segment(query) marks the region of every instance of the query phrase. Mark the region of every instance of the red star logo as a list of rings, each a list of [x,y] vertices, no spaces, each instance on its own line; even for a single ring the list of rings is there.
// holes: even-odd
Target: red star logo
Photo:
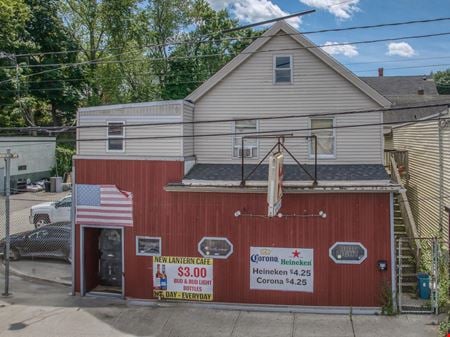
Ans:
[[[296,249],[297,250],[293,251],[292,255],[293,253],[293,257],[298,257],[296,258],[300,257],[300,254],[298,250]]]

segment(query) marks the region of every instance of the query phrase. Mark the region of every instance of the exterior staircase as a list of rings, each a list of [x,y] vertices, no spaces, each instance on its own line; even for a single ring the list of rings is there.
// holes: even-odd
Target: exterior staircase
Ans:
[[[401,213],[400,206],[397,193],[394,197],[394,233],[396,241],[397,270],[397,275],[400,267],[402,273],[402,293],[415,293],[416,291],[417,280],[416,279],[416,263],[414,253],[411,247],[409,240],[402,239],[402,246],[401,251],[402,263],[401,267],[399,264],[399,259],[400,254],[398,242],[398,238],[407,238],[407,233],[405,223]]]

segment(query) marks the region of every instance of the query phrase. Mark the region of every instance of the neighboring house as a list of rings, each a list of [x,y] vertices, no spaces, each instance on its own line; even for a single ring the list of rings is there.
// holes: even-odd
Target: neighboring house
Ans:
[[[448,109],[450,102],[450,95],[438,95],[435,82],[429,76],[396,76],[388,77],[380,76],[361,78],[392,102],[394,107],[401,107],[443,104],[439,106],[399,110],[392,110],[384,112],[384,122],[391,124],[385,126],[385,150],[391,150],[406,151],[407,165],[406,185],[408,198],[416,222],[418,234],[423,237],[441,236],[448,241],[448,229],[444,207],[450,199],[450,132],[449,121],[444,118],[449,118]],[[445,120],[438,121],[439,116]]]
[[[128,104],[83,108],[78,111],[77,150],[74,167],[76,188],[74,198],[78,204],[75,231],[74,291],[82,293],[102,291],[140,299],[171,298],[237,303],[319,306],[360,307],[372,310],[379,307],[383,284],[391,285],[395,293],[394,231],[392,207],[394,193],[399,187],[391,183],[383,165],[383,115],[378,109],[391,106],[388,100],[283,21],[273,26],[184,100]],[[241,184],[241,159],[245,157],[244,171],[246,176],[277,142],[275,138],[247,138],[242,149],[242,135],[259,133],[267,135],[286,134],[285,146],[306,169],[306,174],[285,151],[284,192],[280,213],[274,217],[267,217],[268,168],[267,161]],[[159,259],[154,263],[151,255],[213,258],[213,272],[207,288],[182,286],[176,292],[169,260]],[[100,201],[109,194],[125,205],[105,214],[110,209]],[[318,137],[316,168],[314,144],[309,138],[290,138],[289,134]],[[361,109],[376,111],[362,114],[324,115]],[[285,267],[303,275],[293,277],[293,284],[286,278]],[[264,118],[294,114],[297,118]],[[173,123],[169,125],[149,126],[144,123]],[[178,277],[185,276],[183,266],[179,266]],[[365,127],[348,127],[365,123],[373,124]],[[110,274],[104,275],[98,270],[109,270]],[[104,256],[112,256],[113,260],[105,261]],[[317,168],[317,182],[313,179]]]
[[[11,160],[11,187],[13,190],[18,188],[23,189],[26,185],[27,181],[34,182],[41,179],[50,177],[51,170],[55,163],[55,153],[56,141],[55,137],[41,137],[22,136],[18,137],[0,137],[0,153],[5,153],[8,148],[14,153],[19,157]],[[5,167],[4,160],[0,160],[0,190],[3,195],[4,187]]]

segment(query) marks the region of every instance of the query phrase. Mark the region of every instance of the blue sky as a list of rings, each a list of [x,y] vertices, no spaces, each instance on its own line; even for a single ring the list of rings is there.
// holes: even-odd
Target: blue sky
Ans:
[[[208,0],[215,9],[228,8],[232,14],[243,23],[255,22],[309,9],[316,9],[317,12],[289,22],[301,31],[312,31],[331,28],[342,28],[346,27],[403,21],[450,17],[450,0],[291,0]],[[384,75],[402,75],[429,74],[430,72],[450,68],[450,35],[418,39],[399,39],[398,41],[367,44],[330,47],[327,51],[358,75],[363,76],[373,76],[377,74],[377,67],[385,67]],[[450,32],[450,21],[446,21],[391,27],[341,32],[333,32],[317,34],[308,34],[307,37],[319,45],[415,35]],[[420,66],[422,68],[404,68]]]

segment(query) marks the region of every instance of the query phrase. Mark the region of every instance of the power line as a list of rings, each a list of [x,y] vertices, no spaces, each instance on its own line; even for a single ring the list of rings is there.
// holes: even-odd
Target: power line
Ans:
[[[352,42],[338,43],[333,44],[333,46],[354,45],[375,43],[392,41],[425,38],[441,36],[450,35],[450,32],[442,32],[440,33],[436,33],[420,35],[403,36],[399,37],[356,41]],[[63,69],[69,67],[74,66],[94,64],[102,64],[103,62],[99,60],[93,61],[89,61],[61,64],[60,67],[22,76],[22,78],[27,78]],[[220,52],[215,54],[209,54],[190,56],[174,56],[166,58],[148,58],[147,61],[167,61],[183,59],[193,59],[220,56],[227,56]],[[248,52],[244,51],[238,54],[246,55],[244,54],[252,54],[272,52],[287,51],[318,48],[329,47],[328,45],[314,45],[312,46],[289,48],[283,48],[263,50]],[[130,60],[114,60],[110,61],[106,61],[104,62],[118,63],[130,63]],[[0,84],[13,81],[13,79],[0,81]],[[294,33],[293,35],[298,35],[298,33]],[[233,55],[229,54],[228,57]],[[117,56],[116,54],[111,56]]]
[[[123,125],[123,128],[127,128],[151,126],[162,126],[187,125],[221,123],[240,121],[269,120],[287,119],[306,118],[329,116],[350,115],[392,111],[400,111],[421,108],[443,107],[450,104],[450,100],[449,102],[444,102],[431,104],[397,107],[376,109],[358,110],[349,111],[313,113],[311,114],[297,115],[299,114],[284,115],[253,117],[229,119],[206,120],[200,121],[163,122],[153,123],[145,123],[127,124]],[[104,124],[97,124],[95,125],[62,126],[44,127],[40,126],[34,127],[0,127],[0,131],[10,131],[29,132],[34,131],[41,132],[57,132],[61,130],[65,132],[70,130],[98,128],[108,128],[108,125]]]
[[[355,26],[340,28],[333,28],[311,31],[302,31],[294,34],[300,34],[305,35],[322,33],[333,32],[339,32],[352,30],[377,28],[416,24],[437,22],[450,20],[450,17],[440,17],[438,18],[424,19],[405,21],[401,21],[386,23],[370,25]],[[210,42],[232,39],[245,39],[257,38],[261,36],[227,38],[224,38],[220,40],[214,39],[216,40],[203,41],[202,39],[212,36],[218,35],[228,32],[226,31],[218,31],[204,35],[203,35],[195,39],[187,39],[160,44],[145,45],[143,48],[165,47],[182,44]],[[16,54],[17,57],[44,55],[55,55],[62,54],[83,52],[86,49],[76,49],[72,50],[53,52],[40,52]],[[88,51],[102,51],[122,49],[124,47],[118,47],[116,48],[102,48],[88,49]],[[237,27],[238,28],[243,29],[247,26]],[[335,4],[327,7],[332,7],[339,4]],[[299,14],[293,14],[293,16],[297,16]],[[284,18],[278,18],[278,20],[282,20]],[[348,2],[347,0],[342,3]],[[260,26],[263,23],[259,23]],[[269,35],[268,37],[273,37]]]
[[[413,69],[428,68],[446,66],[450,66],[450,62],[445,64],[439,64],[423,65],[413,66],[393,67],[389,67],[383,69],[385,70],[390,70]],[[28,91],[51,91],[74,90],[70,87],[61,87],[39,88],[35,88],[25,88],[21,91],[27,92]],[[25,84],[34,83],[39,83],[68,82],[87,81],[86,79],[80,78],[74,78],[65,80],[63,79],[58,80],[34,81],[25,82]],[[194,81],[188,81],[164,82],[165,85],[190,84],[197,84],[205,82],[207,79],[202,80]],[[126,80],[125,76],[117,76],[115,77],[100,77],[95,79],[104,79],[108,80],[115,79],[121,79]],[[370,69],[354,70],[352,71],[356,73],[361,72],[368,72],[377,71],[377,68]],[[102,86],[102,90],[108,89],[108,88],[112,90],[117,88],[113,82],[108,86]],[[139,77],[145,77],[149,75],[157,75],[153,73],[147,73],[135,74],[132,76]],[[11,89],[0,89],[0,92],[15,92],[15,90]],[[176,77],[188,75],[188,73],[177,73]],[[307,74],[310,76],[327,76],[322,74]],[[256,80],[256,78],[246,78],[246,80]],[[397,60],[400,61],[410,61],[408,60]],[[189,74],[193,74],[190,71]]]
[[[237,133],[233,132],[223,133],[216,133],[184,135],[150,136],[128,137],[119,138],[125,140],[151,140],[174,139],[197,138],[219,137],[228,136],[264,135],[271,134],[283,134],[291,132],[298,132],[322,130],[327,130],[351,128],[355,128],[375,126],[406,124],[414,124],[433,121],[450,120],[450,117],[433,117],[428,119],[416,120],[418,119],[393,122],[372,123],[362,124],[341,125],[328,127],[283,129]],[[103,141],[101,142],[107,141],[112,138],[82,138],[80,139],[63,139],[56,141],[59,143],[90,142]],[[33,142],[30,140],[16,140],[14,141],[20,143],[25,142]],[[10,141],[5,140],[0,140],[1,143]],[[49,143],[49,140],[43,140],[44,143]],[[35,140],[34,142],[41,142],[40,140]]]
[[[69,63],[56,63],[52,64],[34,65],[37,67],[41,67],[54,66],[59,68],[46,70],[33,74],[22,76],[24,77],[28,77],[63,69],[67,67],[83,65],[102,64],[131,63],[143,63],[153,61],[165,61],[187,59],[192,59],[212,57],[223,56],[235,56],[239,54],[252,54],[277,51],[284,51],[330,47],[330,45],[322,44],[324,45],[318,45],[303,47],[288,48],[265,50],[250,52],[243,52],[236,54],[226,54],[220,53],[186,56],[170,56],[166,58],[160,57],[155,57],[143,59],[142,58],[136,59],[114,60],[105,60],[108,58],[120,56],[120,54],[114,55],[110,55],[106,57],[91,61],[85,61]],[[439,33],[420,35],[404,36],[400,37],[369,40],[363,40],[351,42],[334,43],[332,46],[340,46],[364,44],[384,42],[409,39],[415,39],[432,37],[450,35],[450,32],[443,32]],[[299,35],[299,33],[284,33],[286,34],[281,34],[262,36],[259,38],[268,38],[278,36],[295,35]],[[29,66],[22,66],[20,67],[26,69]],[[11,68],[11,66],[5,66],[2,68]],[[7,80],[0,82],[0,84],[9,81]],[[34,67],[31,64],[30,67]]]

